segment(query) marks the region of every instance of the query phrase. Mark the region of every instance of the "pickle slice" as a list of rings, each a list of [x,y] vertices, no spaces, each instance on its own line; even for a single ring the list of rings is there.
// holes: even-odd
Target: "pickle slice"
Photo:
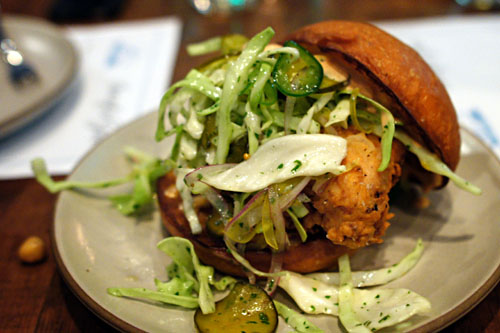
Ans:
[[[226,332],[264,333],[271,332],[275,332],[278,322],[278,315],[274,303],[268,294],[261,288],[255,285],[243,283],[237,283],[226,297],[216,303],[215,313],[203,314],[199,308],[196,312],[194,318],[197,329],[203,333]]]

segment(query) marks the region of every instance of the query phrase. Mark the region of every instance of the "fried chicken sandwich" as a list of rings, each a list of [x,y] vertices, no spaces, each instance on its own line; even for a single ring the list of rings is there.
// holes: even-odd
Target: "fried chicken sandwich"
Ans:
[[[189,238],[202,262],[228,274],[243,276],[256,272],[294,271],[304,273],[327,269],[336,263],[338,257],[369,245],[381,243],[392,216],[389,205],[389,193],[399,180],[416,182],[425,191],[442,188],[449,179],[462,188],[477,194],[479,190],[453,173],[459,161],[460,139],[456,113],[444,86],[426,62],[410,47],[371,24],[342,21],[328,21],[304,27],[288,36],[282,44],[271,44],[274,33],[270,27],[249,40],[237,35],[226,36],[191,46],[192,54],[219,49],[223,55],[195,69],[168,90],[161,103],[157,133],[158,140],[171,135],[175,138],[170,158],[177,167],[157,182],[157,193],[162,217],[169,234]]]

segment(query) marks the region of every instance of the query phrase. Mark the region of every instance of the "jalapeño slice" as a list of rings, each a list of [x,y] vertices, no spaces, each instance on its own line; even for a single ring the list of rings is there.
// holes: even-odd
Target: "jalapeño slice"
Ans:
[[[296,48],[299,52],[299,58],[294,61],[292,55],[288,54],[281,54],[275,66],[273,73],[274,80],[278,88],[284,95],[298,97],[305,96],[316,92],[319,88],[323,78],[323,69],[321,65],[312,54],[294,41],[287,41],[283,46]]]

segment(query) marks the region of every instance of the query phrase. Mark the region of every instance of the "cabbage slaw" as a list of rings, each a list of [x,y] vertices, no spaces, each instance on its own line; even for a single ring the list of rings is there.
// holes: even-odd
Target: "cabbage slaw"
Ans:
[[[262,188],[235,188],[222,186],[220,182],[209,181],[211,166],[225,169],[227,162],[239,164],[255,155],[264,160],[271,160],[276,154],[265,146],[302,135],[302,143],[322,150],[326,145],[314,145],[311,140],[329,127],[339,126],[345,128],[350,124],[363,133],[373,133],[381,138],[381,162],[377,171],[383,171],[389,163],[393,138],[399,139],[418,158],[425,169],[448,177],[458,186],[475,194],[480,194],[480,189],[456,175],[437,157],[405,134],[388,109],[354,89],[346,89],[349,80],[338,82],[325,77],[328,87],[314,90],[305,95],[283,95],[284,90],[277,82],[280,75],[279,58],[286,56],[292,61],[306,57],[305,63],[314,63],[313,56],[306,51],[290,46],[265,50],[275,32],[269,27],[244,44],[241,38],[236,38],[236,46],[227,45],[231,39],[215,39],[191,48],[191,52],[198,54],[222,48],[224,56],[198,69],[191,70],[185,78],[171,86],[161,100],[155,138],[159,141],[174,134],[175,138],[169,159],[157,159],[129,148],[127,153],[136,164],[132,173],[121,179],[92,183],[68,181],[54,182],[49,176],[42,159],[32,161],[32,168],[38,180],[52,192],[76,188],[103,188],[134,181],[134,193],[110,198],[114,205],[125,214],[133,214],[152,201],[154,184],[157,178],[172,170],[179,176],[176,186],[181,194],[185,213],[194,234],[201,232],[202,228],[193,205],[193,194],[203,194],[217,210],[225,223],[227,235],[223,238],[234,258],[254,275],[268,277],[269,281],[287,290],[287,284],[314,284],[338,297],[339,302],[324,308],[324,313],[339,315],[347,330],[378,329],[399,322],[393,313],[377,324],[359,314],[359,299],[372,296],[372,290],[357,290],[354,286],[358,287],[388,282],[388,269],[368,273],[378,277],[369,282],[365,272],[351,274],[347,257],[342,257],[339,263],[342,272],[334,279],[340,280],[339,289],[308,277],[301,277],[280,270],[281,264],[272,261],[276,270],[261,272],[252,267],[245,258],[241,246],[257,235],[262,234],[268,246],[280,252],[285,250],[289,243],[284,221],[286,215],[290,218],[302,241],[308,239],[300,220],[309,213],[303,203],[310,199],[303,196],[302,189],[311,182],[317,187],[323,181],[318,174],[301,173],[308,167],[305,162],[291,154],[292,145],[282,147],[280,152],[283,157],[276,169],[284,169],[297,176],[287,178],[269,177]],[[213,279],[213,268],[199,264],[191,244],[186,246],[192,250],[191,262],[165,244],[162,249],[174,258],[176,268],[186,265],[190,269],[167,283],[155,281],[157,292],[141,289],[110,289],[109,293],[116,296],[143,297],[190,308],[200,306],[204,312],[212,311],[214,304],[209,285],[223,289],[232,283],[229,277],[217,282]],[[405,319],[414,314],[426,311],[430,305],[420,295],[412,294],[417,307],[400,311]],[[399,299],[407,290],[383,291],[389,300]],[[245,173],[257,179],[261,178],[259,169],[251,166]],[[408,271],[411,267],[405,264],[391,279]],[[242,226],[247,233],[241,238],[234,226]],[[323,170],[332,177],[345,170]],[[277,306],[284,313],[293,313],[282,304]],[[413,258],[406,261],[414,264],[420,255],[412,253]],[[309,311],[316,313],[317,305],[309,304]],[[220,191],[230,192],[221,196]],[[249,215],[250,207],[255,212]],[[300,318],[298,314],[289,316]]]
[[[362,289],[352,287],[356,280],[351,277],[366,275],[370,276],[377,275],[381,272],[404,266],[404,270],[394,271],[390,279],[383,277],[377,280],[376,285],[383,285],[401,277],[414,267],[422,255],[423,245],[419,238],[414,249],[399,262],[391,266],[368,272],[351,272],[348,255],[344,255],[339,260],[339,273],[317,273],[313,276],[306,276],[287,271],[280,272],[279,286],[293,299],[302,312],[311,315],[325,314],[339,317],[344,328],[349,332],[371,332],[401,323],[416,314],[424,314],[430,310],[430,301],[406,288],[389,289],[379,288]],[[170,237],[158,242],[157,248],[171,257],[172,263],[167,266],[168,279],[164,281],[154,278],[155,290],[139,287],[113,287],[107,289],[108,294],[114,296],[148,300],[193,309],[200,308],[204,314],[213,313],[215,309],[215,299],[212,288],[222,292],[231,287],[238,281],[230,276],[222,277],[216,280],[213,267],[201,265],[190,240],[178,237]],[[313,323],[310,319],[279,301],[274,300],[276,310],[286,323],[299,333],[318,333],[324,331]],[[332,281],[331,274],[338,274],[341,280]],[[263,272],[255,271],[262,276],[268,275]]]
[[[331,159],[321,155],[298,158],[296,147],[301,144],[311,151],[331,148],[331,144],[318,144],[312,139],[320,135],[332,137],[330,128],[352,126],[361,132],[377,134],[381,139],[381,159],[378,172],[385,170],[390,162],[393,138],[401,138],[410,151],[418,156],[425,168],[446,176],[459,186],[475,194],[481,193],[477,188],[454,174],[437,158],[429,158],[432,154],[408,137],[396,126],[401,125],[387,108],[356,90],[346,88],[349,79],[339,82],[325,76],[322,70],[315,71],[318,62],[313,55],[294,43],[285,43],[284,47],[265,48],[275,32],[269,27],[249,40],[239,53],[223,56],[189,73],[185,79],[173,85],[165,94],[160,105],[156,138],[160,140],[171,135],[177,136],[170,157],[178,166],[174,171],[178,177],[186,176],[184,182],[176,182],[184,203],[184,208],[194,234],[202,231],[197,216],[191,208],[192,195],[203,195],[214,191],[224,193],[219,201],[225,201],[224,225],[228,224],[232,217],[238,217],[244,237],[228,237],[237,244],[244,244],[260,234],[264,235],[268,247],[282,251],[287,247],[287,236],[283,234],[283,219],[289,218],[303,241],[307,238],[300,221],[308,212],[299,217],[289,206],[278,209],[270,203],[269,195],[275,193],[279,197],[293,191],[293,184],[286,191],[276,192],[276,187],[286,187],[289,179],[312,176],[312,185],[325,181],[317,177],[323,175],[335,176],[342,172],[341,167],[314,173],[309,170],[315,165],[320,171],[320,166]],[[252,206],[252,214],[237,214],[234,207],[245,207],[245,201],[240,202],[238,192],[247,194],[246,202],[263,190],[267,193],[255,204],[275,212],[268,219]],[[308,75],[324,79],[317,87],[307,80]],[[289,90],[287,78],[293,82],[296,93],[286,94]],[[206,51],[213,51],[214,40],[208,40]],[[305,93],[300,84],[314,87]],[[166,130],[165,118],[170,120],[171,129]],[[295,200],[292,205],[296,207],[301,201]],[[271,143],[278,148],[269,150]],[[199,44],[200,51],[204,44]]]

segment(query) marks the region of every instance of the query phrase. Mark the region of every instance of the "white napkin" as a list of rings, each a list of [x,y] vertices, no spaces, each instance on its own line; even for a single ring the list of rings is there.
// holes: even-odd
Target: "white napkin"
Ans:
[[[68,174],[81,157],[98,141],[118,128],[148,112],[155,110],[171,79],[179,45],[182,25],[175,17],[162,19],[83,27],[72,27],[67,29],[67,36],[74,44],[79,54],[80,66],[80,73],[65,98],[43,117],[0,143],[0,178],[10,178],[31,177],[30,161],[36,157],[43,157],[47,162],[49,170],[52,174]]]

